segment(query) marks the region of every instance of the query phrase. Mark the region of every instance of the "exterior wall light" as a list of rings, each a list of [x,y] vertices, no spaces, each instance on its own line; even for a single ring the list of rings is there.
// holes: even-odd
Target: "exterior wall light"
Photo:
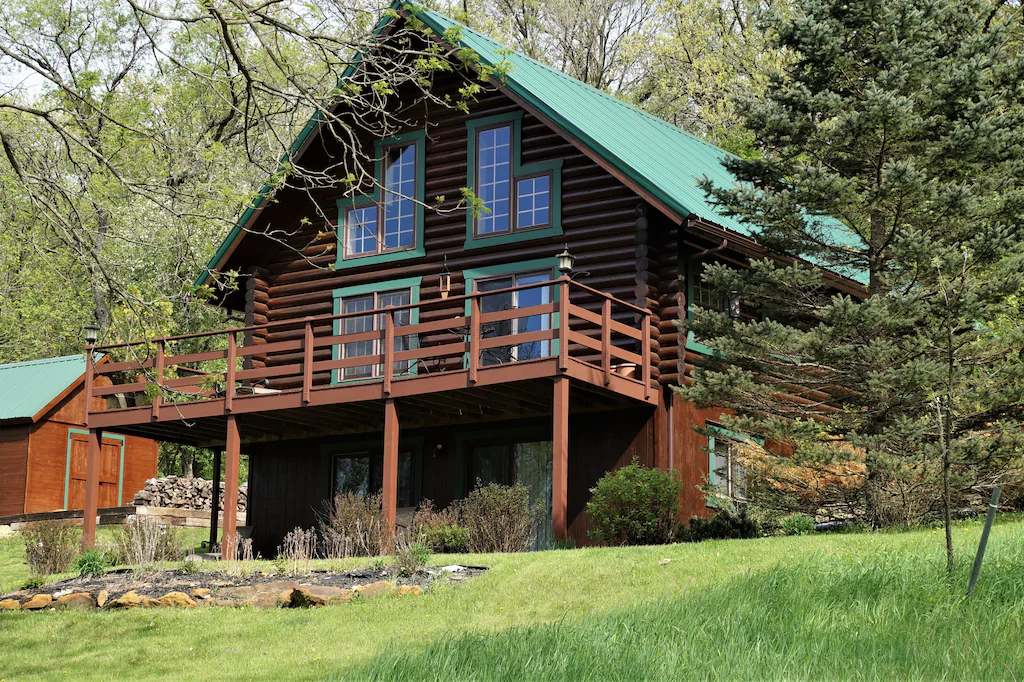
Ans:
[[[84,336],[87,347],[95,346],[98,340],[99,328],[96,324],[90,324],[85,327],[85,332]]]
[[[735,319],[739,319],[741,316],[741,303],[738,291],[731,291],[728,303],[728,313],[730,318]]]
[[[445,256],[444,265],[442,272],[439,277],[439,284],[440,296],[442,300],[448,299],[451,289],[451,275],[448,269],[447,262],[447,256]]]
[[[576,257],[568,251],[568,247],[566,243],[565,249],[556,256],[558,260],[558,269],[562,276],[567,276],[572,273],[576,259]]]

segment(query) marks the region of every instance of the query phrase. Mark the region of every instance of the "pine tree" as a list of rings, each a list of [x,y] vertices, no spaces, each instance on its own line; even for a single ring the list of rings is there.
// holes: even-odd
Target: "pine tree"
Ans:
[[[773,80],[766,98],[741,102],[738,110],[757,141],[759,158],[724,162],[740,182],[734,187],[703,186],[717,205],[750,225],[759,244],[799,261],[757,260],[744,271],[709,264],[702,275],[719,292],[736,292],[761,318],[744,322],[709,312],[694,320],[694,331],[718,352],[693,373],[693,385],[679,389],[690,401],[731,407],[740,416],[726,420],[732,429],[761,435],[775,444],[760,462],[751,462],[751,489],[766,506],[864,517],[873,526],[911,520],[958,503],[1005,473],[1020,452],[1021,382],[1020,330],[1010,309],[1024,282],[1024,61],[1004,5],[986,0],[800,0],[787,17],[765,17],[765,28],[794,59]],[[860,292],[836,287],[835,273],[862,284]]]

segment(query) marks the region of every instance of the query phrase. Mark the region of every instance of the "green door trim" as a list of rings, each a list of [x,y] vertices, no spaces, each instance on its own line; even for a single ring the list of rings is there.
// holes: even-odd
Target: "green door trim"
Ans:
[[[67,437],[63,508],[64,510],[68,510],[70,474],[71,454],[72,434],[89,436],[89,430],[74,428],[69,428]],[[118,480],[118,490],[117,503],[119,507],[122,503],[124,471],[125,449],[126,436],[118,434],[108,434],[104,433],[101,439],[108,440],[119,440],[121,444],[120,447],[120,456]]]

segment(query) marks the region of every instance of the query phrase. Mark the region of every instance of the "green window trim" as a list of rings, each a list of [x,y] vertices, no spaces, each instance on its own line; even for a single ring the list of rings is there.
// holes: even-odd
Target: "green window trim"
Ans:
[[[419,303],[422,280],[422,276],[412,277],[339,288],[332,291],[334,314],[341,314],[341,301],[347,297],[356,296],[405,289],[410,289],[410,304],[415,305]],[[331,385],[344,385],[382,381],[381,377],[341,379],[339,369],[333,369],[331,373]],[[418,324],[419,320],[419,308],[415,307],[410,310],[410,325]],[[340,359],[340,345],[335,343],[332,347],[332,360]],[[340,335],[341,319],[334,319],[333,324],[333,335]],[[410,363],[409,374],[417,374],[417,368],[416,363]]]
[[[742,434],[730,430],[711,422],[706,422],[706,427],[708,431],[708,444],[707,451],[709,459],[708,462],[708,484],[713,487],[717,484],[717,476],[715,472],[715,457],[716,441],[715,434],[717,433],[725,439],[737,441],[745,441],[754,443],[761,447],[764,447],[764,439],[759,437]],[[719,505],[710,499],[706,501],[708,507],[718,509]]]
[[[686,318],[688,323],[692,324],[694,317],[694,278],[699,275],[695,271],[694,264],[687,260],[686,271],[687,304],[686,309]],[[710,356],[715,355],[716,351],[706,344],[697,340],[692,329],[688,329],[685,345],[685,349],[705,355]]]
[[[374,184],[373,193],[337,199],[338,216],[336,270],[345,269],[422,257],[426,255],[424,240],[425,202],[425,166],[426,130],[418,130],[378,140],[374,144],[375,159]],[[389,147],[411,143],[416,143],[416,185],[414,229],[414,247],[345,258],[346,233],[346,215],[348,210],[362,208],[373,205],[378,207],[378,230],[382,229],[383,223],[382,195],[385,178],[385,152]]]
[[[518,180],[540,175],[550,175],[550,225],[536,228],[510,229],[508,233],[480,236],[476,235],[476,217],[471,209],[466,211],[466,233],[465,250],[547,238],[562,236],[561,213],[561,159],[521,165],[522,119],[524,111],[520,110],[471,120],[466,123],[468,135],[467,174],[467,189],[474,193],[476,184],[476,145],[478,131],[507,123],[512,125],[511,159],[512,171],[509,191],[510,203],[510,226],[514,224],[517,214],[514,198],[516,194]]]
[[[71,459],[72,435],[75,434],[89,436],[89,430],[74,428],[69,428],[67,437],[65,474],[63,504],[63,509],[67,511],[69,502],[69,491],[70,481]],[[101,450],[102,448],[102,440],[120,440],[120,456],[118,480],[118,490],[117,503],[119,507],[122,503],[124,476],[125,448],[126,438],[124,435],[103,433],[101,439]]]
[[[558,270],[558,257],[544,258],[463,270],[466,295],[474,293],[474,281],[506,275],[523,274],[531,272],[550,271],[553,281],[559,277]],[[551,353],[553,357],[557,356],[559,351],[559,340],[557,337],[552,340]],[[555,312],[551,316],[551,327],[555,330],[559,329],[559,313]],[[559,287],[552,285],[552,302],[557,302],[559,298]],[[466,300],[464,307],[464,314],[468,317],[470,313],[470,301]]]
[[[321,461],[326,467],[328,478],[324,495],[324,499],[330,501],[333,485],[333,480],[329,480],[333,475],[333,457],[342,456],[368,452],[372,454],[383,454],[383,442],[380,438],[324,444],[320,446]],[[412,453],[413,461],[413,494],[414,506],[418,506],[422,499],[423,455],[425,435],[408,436],[400,434],[398,448],[400,454],[403,449]]]

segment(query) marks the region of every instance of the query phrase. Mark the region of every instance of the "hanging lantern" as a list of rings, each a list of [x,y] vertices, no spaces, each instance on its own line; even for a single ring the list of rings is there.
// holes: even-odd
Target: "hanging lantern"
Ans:
[[[556,256],[558,260],[558,270],[563,276],[567,276],[572,273],[576,259],[576,257],[568,251],[568,247],[566,243],[565,249]]]
[[[442,300],[447,299],[451,290],[451,275],[447,266],[447,256],[445,256],[444,265],[442,272],[439,277],[439,285],[440,295]]]

